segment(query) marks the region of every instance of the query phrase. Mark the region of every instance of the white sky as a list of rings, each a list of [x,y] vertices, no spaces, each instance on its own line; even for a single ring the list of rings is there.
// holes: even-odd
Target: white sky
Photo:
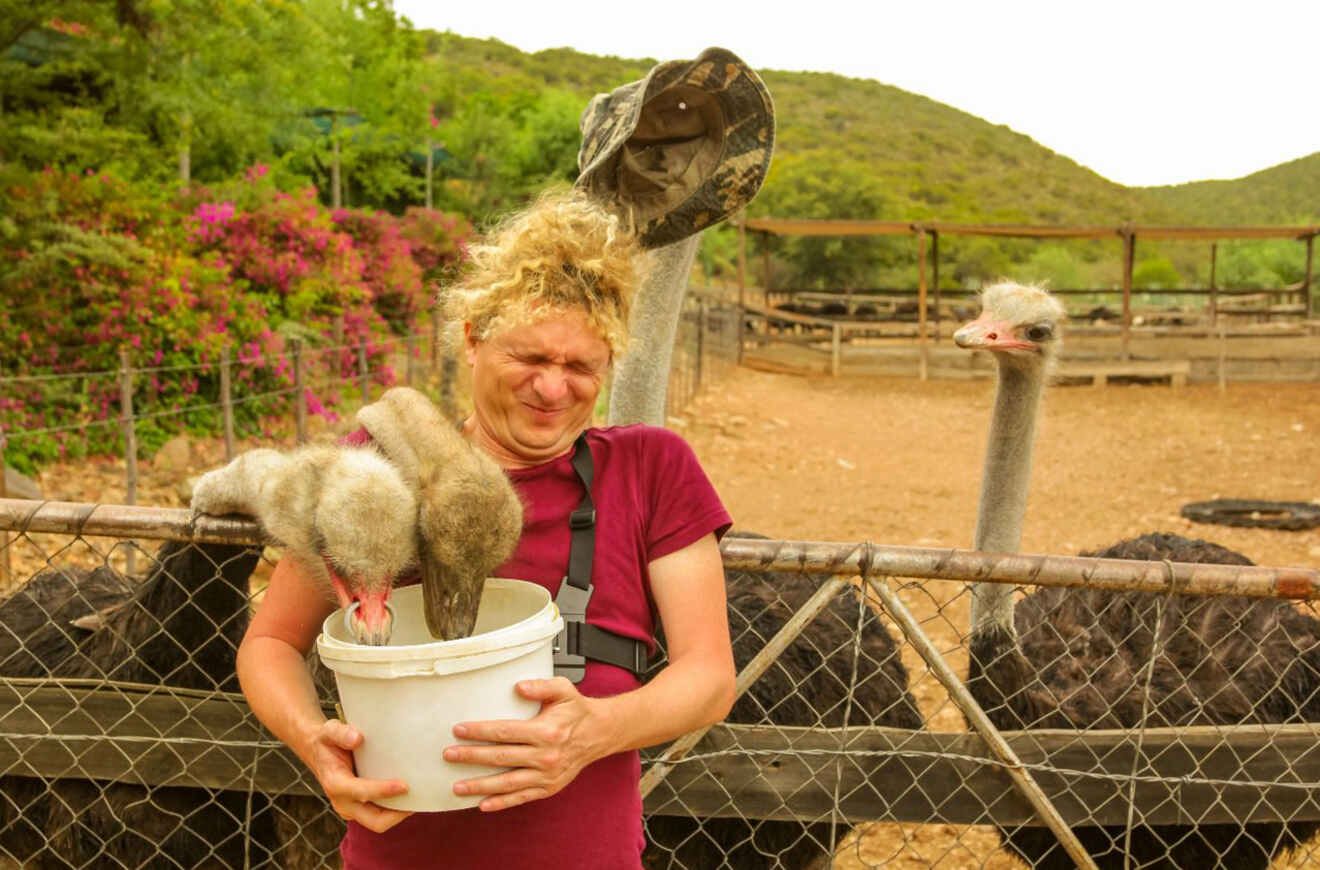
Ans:
[[[1320,0],[928,0],[737,2],[730,0],[494,0],[458,3],[447,0],[395,0],[395,8],[418,26],[476,37],[494,37],[526,51],[565,46],[589,53],[664,60],[693,57],[707,46],[722,45],[758,69],[829,71],[888,83],[1009,127],[1121,184],[1148,185],[1242,176],[1320,150]]]

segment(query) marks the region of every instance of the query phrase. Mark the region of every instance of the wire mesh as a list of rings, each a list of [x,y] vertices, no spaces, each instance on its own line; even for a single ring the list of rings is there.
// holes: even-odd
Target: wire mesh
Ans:
[[[1032,586],[1018,589],[1013,630],[967,636],[968,583],[852,576],[824,585],[818,575],[778,571],[728,570],[730,629],[740,669],[797,619],[802,628],[739,699],[726,722],[710,731],[646,796],[647,868],[1069,867],[1073,865],[931,670],[940,659],[959,675],[1100,868],[1320,867],[1313,839],[1319,821],[1320,623],[1309,601],[1181,594],[1172,582],[1163,593]],[[0,856],[22,867],[335,867],[342,826],[299,761],[256,723],[237,689],[233,656],[271,566],[255,543],[166,542],[154,553],[118,539],[92,536],[86,513],[59,533],[7,522],[15,579],[0,603]],[[1183,538],[1151,536],[1100,555],[1174,563],[1242,560],[1221,548],[1192,553]],[[880,583],[894,592],[913,621],[910,626],[886,610]],[[332,683],[315,670],[325,705],[334,701]],[[123,571],[127,549],[136,549],[138,574]]]

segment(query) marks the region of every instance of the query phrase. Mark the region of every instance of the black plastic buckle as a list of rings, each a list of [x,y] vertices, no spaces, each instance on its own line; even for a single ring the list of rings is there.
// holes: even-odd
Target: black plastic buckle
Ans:
[[[564,621],[564,628],[555,639],[553,647],[554,675],[567,677],[573,683],[579,683],[585,676],[586,657],[580,653],[580,625],[584,623],[587,605],[595,588],[591,584],[584,590],[572,585],[565,575],[555,599],[555,603]]]
[[[596,511],[592,509],[577,508],[570,514],[569,521],[570,530],[581,530],[591,528],[596,524]]]

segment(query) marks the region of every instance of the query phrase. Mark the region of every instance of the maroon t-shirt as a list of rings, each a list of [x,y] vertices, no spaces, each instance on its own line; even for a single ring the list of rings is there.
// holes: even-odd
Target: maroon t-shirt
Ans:
[[[639,790],[640,763],[637,751],[605,757],[585,768],[571,784],[554,796],[498,812],[483,813],[476,809],[414,814],[382,835],[350,822],[341,849],[344,870],[439,870],[443,868],[617,870],[638,869],[644,844]],[[592,577],[594,592],[587,609],[588,622],[653,645],[654,624],[647,563],[685,547],[709,533],[723,534],[732,522],[687,442],[667,430],[640,425],[587,430],[594,463],[593,497],[598,515]],[[555,596],[567,568],[570,543],[568,515],[581,502],[583,491],[567,454],[543,465],[508,473],[524,504],[524,530],[514,556],[493,575],[537,582]],[[639,683],[630,671],[588,660],[584,679],[576,686],[585,696],[606,697],[635,689]],[[355,446],[370,442],[363,429],[341,442]]]

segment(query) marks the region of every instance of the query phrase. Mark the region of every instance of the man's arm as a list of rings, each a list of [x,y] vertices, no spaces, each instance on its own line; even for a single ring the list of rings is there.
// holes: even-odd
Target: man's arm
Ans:
[[[274,735],[291,748],[316,776],[338,814],[381,833],[410,814],[380,807],[371,802],[408,791],[406,784],[398,780],[381,781],[358,778],[354,773],[352,751],[363,741],[360,732],[337,720],[326,720],[304,659],[320,630],[321,622],[334,609],[296,560],[284,558],[277,565],[262,602],[238,649],[236,665],[241,687],[255,715]]]
[[[495,745],[455,745],[444,750],[448,761],[516,768],[496,775],[465,780],[455,785],[456,794],[488,794],[479,807],[486,811],[503,809],[555,794],[571,782],[585,766],[606,755],[661,743],[725,718],[734,700],[735,673],[729,636],[723,568],[715,536],[710,533],[694,543],[649,563],[652,593],[667,635],[669,664],[647,684],[631,692],[607,698],[585,698],[566,678],[521,681],[516,688],[522,696],[542,702],[542,711],[531,720],[505,720],[463,723],[455,727],[456,737],[489,742]]]

